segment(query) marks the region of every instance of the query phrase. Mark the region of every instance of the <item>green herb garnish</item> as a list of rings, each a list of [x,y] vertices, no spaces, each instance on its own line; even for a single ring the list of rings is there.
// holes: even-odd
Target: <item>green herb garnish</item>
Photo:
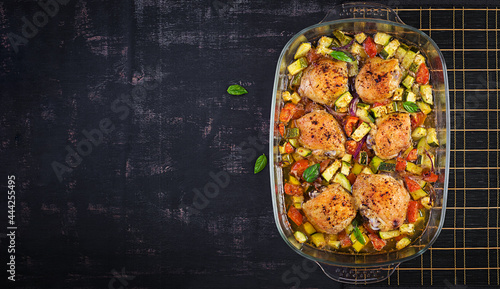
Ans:
[[[267,163],[267,156],[266,158],[265,154],[263,154],[257,158],[254,169],[254,174],[256,174],[263,170],[265,167]]]
[[[403,106],[405,110],[411,113],[418,112],[419,110],[419,108],[416,103],[409,101],[407,101],[403,103]]]
[[[311,183],[318,178],[320,169],[320,164],[316,164],[309,166],[304,172],[302,177],[303,177],[304,180],[310,183]]]
[[[356,238],[361,244],[366,245],[365,239],[364,238],[361,232],[357,226],[355,226],[353,231]]]
[[[361,232],[358,227],[357,220],[354,220],[352,223],[354,230],[353,228],[353,232],[356,238],[361,244],[366,245],[365,239],[364,238]]]
[[[232,95],[240,95],[248,93],[248,91],[246,89],[239,85],[232,85],[228,87],[227,92]]]
[[[350,57],[345,53],[341,51],[333,51],[329,54],[335,59],[347,62],[353,62],[353,59]]]

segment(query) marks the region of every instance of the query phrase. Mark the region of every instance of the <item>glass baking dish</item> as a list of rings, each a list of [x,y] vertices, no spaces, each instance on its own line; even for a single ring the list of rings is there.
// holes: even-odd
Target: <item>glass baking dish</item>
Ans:
[[[449,141],[450,136],[449,125],[450,120],[449,109],[449,91],[445,60],[435,42],[424,33],[403,23],[396,13],[389,7],[374,3],[346,3],[333,8],[321,22],[304,29],[291,38],[283,49],[277,64],[274,84],[270,122],[270,165],[271,185],[274,215],[277,227],[284,240],[296,253],[317,263],[328,277],[340,282],[356,284],[364,284],[378,282],[388,278],[400,263],[414,258],[424,253],[436,240],[443,226],[446,208],[449,168]],[[286,214],[282,168],[276,164],[281,160],[277,149],[282,138],[277,130],[279,112],[283,105],[282,92],[286,90],[288,82],[286,68],[292,62],[296,49],[302,42],[313,41],[324,35],[331,36],[334,29],[354,33],[363,32],[367,33],[384,32],[403,39],[419,48],[428,60],[431,82],[434,89],[434,111],[436,127],[441,142],[441,146],[436,153],[436,169],[441,175],[439,181],[435,183],[435,206],[431,209],[428,222],[421,236],[409,246],[401,250],[374,254],[354,254],[338,253],[313,247],[307,244],[300,244],[295,239]]]

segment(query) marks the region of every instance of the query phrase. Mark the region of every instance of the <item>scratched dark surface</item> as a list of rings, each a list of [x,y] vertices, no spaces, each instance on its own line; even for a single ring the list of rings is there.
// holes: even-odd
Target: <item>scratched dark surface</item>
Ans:
[[[274,223],[270,194],[268,168],[258,175],[253,175],[253,163],[258,154],[266,152],[272,86],[276,62],[283,46],[298,31],[321,20],[338,1],[128,1],[61,0],[52,17],[38,19],[41,28],[26,31],[25,41],[10,34],[23,35],[23,17],[32,21],[41,8],[36,1],[0,2],[0,31],[1,37],[0,174],[1,186],[6,187],[6,175],[16,175],[16,283],[5,283],[12,288],[287,288],[294,286],[305,288],[344,287],[328,279],[317,267],[309,273],[303,270],[303,258],[288,248],[279,235]],[[403,7],[466,5],[468,1],[392,1],[392,6]],[[2,193],[0,224],[1,263],[6,264],[6,195]],[[245,86],[250,93],[243,96],[230,96],[224,90],[234,82]],[[433,285],[450,288],[453,279],[436,272]],[[403,285],[421,285],[421,274],[406,275]],[[418,28],[418,14],[401,14],[405,22]],[[436,35],[443,45],[450,42],[449,35]],[[402,266],[421,267],[420,258]],[[473,5],[495,5],[496,1],[477,1]],[[79,150],[85,154],[80,160],[69,152]],[[446,236],[439,240],[449,247],[454,243]],[[207,189],[209,198],[198,197]],[[484,285],[482,277],[478,277],[476,284]],[[85,142],[91,132],[93,142]]]

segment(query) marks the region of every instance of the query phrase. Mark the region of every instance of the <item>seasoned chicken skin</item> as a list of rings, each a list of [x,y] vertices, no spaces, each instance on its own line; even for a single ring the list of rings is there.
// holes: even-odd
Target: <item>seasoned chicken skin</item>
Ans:
[[[387,175],[375,174],[370,175],[366,174],[360,174],[353,185],[352,190],[356,208],[360,210],[360,214],[369,220],[370,226],[374,229],[378,229],[382,231],[387,231],[395,229],[404,223],[407,213],[408,204],[410,200],[410,195],[402,184],[392,177]]]
[[[401,73],[398,60],[396,59],[385,60],[375,57],[367,60],[363,67],[361,69],[355,80],[355,87],[356,91],[362,100],[367,103],[372,104],[376,102],[382,102],[391,97],[394,92],[398,87],[401,80]]]
[[[338,97],[348,90],[348,79],[346,62],[325,58],[323,58],[309,65],[304,71],[298,91],[301,96],[305,96],[318,103],[325,104],[330,106],[334,104]]]
[[[306,148],[312,150],[315,155],[320,155],[325,153],[329,154],[331,150],[336,152],[332,155],[343,155],[345,151],[345,147],[346,137],[341,126],[331,114],[323,110],[317,110],[311,112],[296,120],[296,125],[300,131],[300,136],[298,139],[301,145]]]
[[[326,188],[319,196],[304,203],[302,208],[307,218],[314,226],[317,230],[324,233],[333,234],[339,233],[347,227],[356,216],[356,209],[354,205],[354,201],[352,197],[340,184],[334,183]]]
[[[399,113],[395,114],[390,114],[377,120],[377,129],[370,132],[374,138],[374,143],[373,148],[376,155],[383,159],[390,159],[395,157],[402,151],[404,151],[411,146],[411,126],[410,115],[405,113]]]

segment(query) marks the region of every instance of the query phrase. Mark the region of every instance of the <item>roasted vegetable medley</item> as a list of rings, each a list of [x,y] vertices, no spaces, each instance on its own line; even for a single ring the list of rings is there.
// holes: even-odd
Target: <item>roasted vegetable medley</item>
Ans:
[[[303,43],[298,47],[293,61],[287,68],[288,77],[287,90],[282,92],[283,106],[280,111],[276,131],[282,137],[279,148],[280,164],[283,170],[287,212],[296,241],[327,250],[355,253],[372,253],[402,249],[416,240],[425,227],[435,196],[433,185],[441,177],[435,169],[435,151],[439,146],[433,110],[433,89],[430,83],[430,75],[425,56],[415,47],[404,41],[385,33],[377,33],[370,35],[364,33],[350,34],[337,30],[331,35],[322,37],[316,41]]]

